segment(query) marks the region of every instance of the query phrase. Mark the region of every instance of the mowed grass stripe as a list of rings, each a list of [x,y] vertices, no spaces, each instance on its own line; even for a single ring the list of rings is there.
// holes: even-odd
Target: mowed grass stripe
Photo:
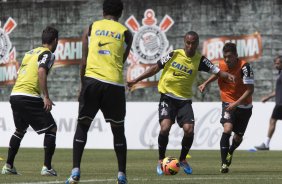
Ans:
[[[168,178],[166,175],[165,178],[152,179],[136,178],[131,178],[130,181],[169,181],[184,181],[203,180],[238,180],[237,175],[236,178],[235,178],[231,176],[225,177],[227,178],[215,177],[210,177],[184,178]],[[96,182],[94,183],[101,182],[112,182],[117,181],[114,179],[92,179],[88,180],[82,180],[78,183],[89,183]],[[38,182],[30,183],[32,182],[26,183],[27,182],[19,183],[10,183],[13,184],[52,184],[63,183],[66,181],[52,181],[48,182]],[[243,178],[246,180],[282,180],[282,178],[268,178],[268,175],[265,175],[265,177],[255,178]]]
[[[238,182],[246,184],[274,184],[282,183],[282,166],[281,151],[271,151],[259,152],[237,151],[235,152],[232,164],[230,168],[230,173],[226,174],[219,173],[220,165],[220,154],[218,150],[211,151],[201,150],[191,150],[190,154],[192,157],[189,162],[193,169],[193,174],[188,176],[184,174],[182,170],[175,176],[157,176],[155,169],[157,164],[158,150],[128,150],[127,172],[129,184],[180,184],[184,183],[195,184],[214,184],[219,183],[238,184]],[[72,149],[57,149],[54,156],[53,166],[58,171],[59,177],[42,177],[40,174],[43,162],[43,149],[33,149],[21,148],[15,160],[15,165],[18,171],[23,175],[13,176],[0,175],[0,183],[15,184],[49,184],[64,183],[65,179],[70,175],[72,164]],[[100,183],[111,184],[116,183],[117,169],[115,154],[113,150],[99,150],[87,149],[84,153],[81,166],[82,171],[81,176],[81,183]],[[7,154],[7,148],[0,148],[0,157],[5,158],[0,163],[0,168],[4,165]],[[169,150],[166,154],[178,157],[179,150]]]

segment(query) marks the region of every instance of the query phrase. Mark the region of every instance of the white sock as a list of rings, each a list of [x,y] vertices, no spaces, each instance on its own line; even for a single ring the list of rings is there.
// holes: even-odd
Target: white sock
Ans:
[[[269,144],[271,139],[268,137],[267,137],[264,143],[266,147],[269,147]]]
[[[80,169],[76,167],[77,168],[73,168],[72,170],[72,174],[77,173],[77,172],[80,173]]]
[[[121,176],[125,176],[125,173],[119,171],[118,173],[118,177]]]

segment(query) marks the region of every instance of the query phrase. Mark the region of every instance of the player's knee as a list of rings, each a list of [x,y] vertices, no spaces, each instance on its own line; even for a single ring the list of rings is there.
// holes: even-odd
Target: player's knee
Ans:
[[[165,136],[169,135],[170,129],[168,128],[161,128],[160,133],[161,135]]]
[[[233,127],[229,126],[224,126],[224,128],[223,132],[227,134],[231,134],[232,132]]]
[[[169,134],[171,127],[169,124],[162,124],[160,128],[160,134],[165,135],[169,135]]]
[[[57,125],[56,125],[49,130],[50,132],[55,133],[57,132]]]
[[[184,136],[186,137],[190,137],[194,136],[194,131],[184,131]]]
[[[184,135],[187,137],[193,136],[194,134],[194,126],[193,126],[190,124],[184,124],[183,127]]]
[[[85,144],[87,140],[87,134],[89,130],[91,122],[87,121],[84,119],[79,119],[77,124],[76,131],[74,137],[74,141],[78,141],[77,142]]]
[[[234,134],[234,135],[233,139],[237,142],[242,142],[243,139],[243,135]]]
[[[21,137],[25,137],[24,136],[26,132],[27,131],[21,131],[23,130],[16,129],[15,133],[16,135],[20,135]]]

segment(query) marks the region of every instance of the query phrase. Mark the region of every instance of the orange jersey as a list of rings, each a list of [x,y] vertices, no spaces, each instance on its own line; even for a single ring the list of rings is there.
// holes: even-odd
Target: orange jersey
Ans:
[[[224,102],[234,102],[238,100],[244,93],[247,89],[246,84],[254,84],[254,81],[253,72],[249,64],[243,60],[239,60],[237,64],[234,68],[230,69],[228,67],[224,60],[219,62],[219,67],[221,71],[224,71],[229,73],[235,76],[235,83],[231,82],[226,79],[220,78],[218,79],[218,83],[220,90],[221,100]],[[241,105],[247,105],[252,103],[252,96],[250,96],[245,100],[243,101]]]

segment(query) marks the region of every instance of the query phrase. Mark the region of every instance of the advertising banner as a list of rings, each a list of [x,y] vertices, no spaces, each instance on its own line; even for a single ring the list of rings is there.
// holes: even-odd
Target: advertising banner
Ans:
[[[0,86],[11,85],[15,83],[17,76],[17,72],[19,67],[19,63],[16,60],[16,51],[15,47],[13,47],[9,37],[12,32],[16,28],[17,24],[13,18],[9,17],[5,23],[4,24],[2,28],[0,27]],[[2,24],[0,20],[0,26]]]
[[[127,140],[128,149],[158,149],[158,143],[159,126],[158,117],[158,103],[148,102],[127,102],[127,113],[125,121],[125,129]],[[196,102],[192,104],[195,116],[195,135],[192,150],[218,150],[222,131],[222,127],[220,123],[221,111],[221,102]],[[58,128],[56,144],[58,148],[72,148],[73,138],[75,132],[77,119],[78,103],[74,102],[57,102],[52,111],[52,113],[57,123]],[[261,143],[265,139],[267,132],[269,119],[275,104],[272,102],[266,103],[254,102],[253,113],[248,126],[242,143],[239,149],[244,150],[248,150]],[[113,139],[110,125],[106,123],[101,112],[99,112],[93,121],[89,130],[86,148],[97,149],[113,149]],[[0,147],[8,147],[10,138],[15,131],[11,108],[9,102],[0,102],[0,132],[1,138],[0,143]],[[43,147],[44,134],[39,136],[31,129],[28,130],[21,144],[22,147]],[[175,123],[170,131],[168,149],[180,149],[183,135],[183,130]],[[282,150],[281,136],[282,132],[281,124],[278,123],[275,133],[271,141],[270,146],[270,150]]]
[[[79,65],[81,61],[82,57],[82,42],[81,38],[63,38],[58,40],[58,44],[56,50],[54,54],[56,59],[54,65],[54,67],[60,67],[70,65]]]
[[[262,55],[262,41],[260,33],[257,32],[252,34],[247,35],[231,36],[222,36],[205,40],[203,44],[203,48],[202,53],[204,55],[210,60],[213,62],[217,62],[224,59],[222,50],[225,43],[231,42],[236,44],[237,46],[238,57],[246,61],[255,61],[259,59]]]

